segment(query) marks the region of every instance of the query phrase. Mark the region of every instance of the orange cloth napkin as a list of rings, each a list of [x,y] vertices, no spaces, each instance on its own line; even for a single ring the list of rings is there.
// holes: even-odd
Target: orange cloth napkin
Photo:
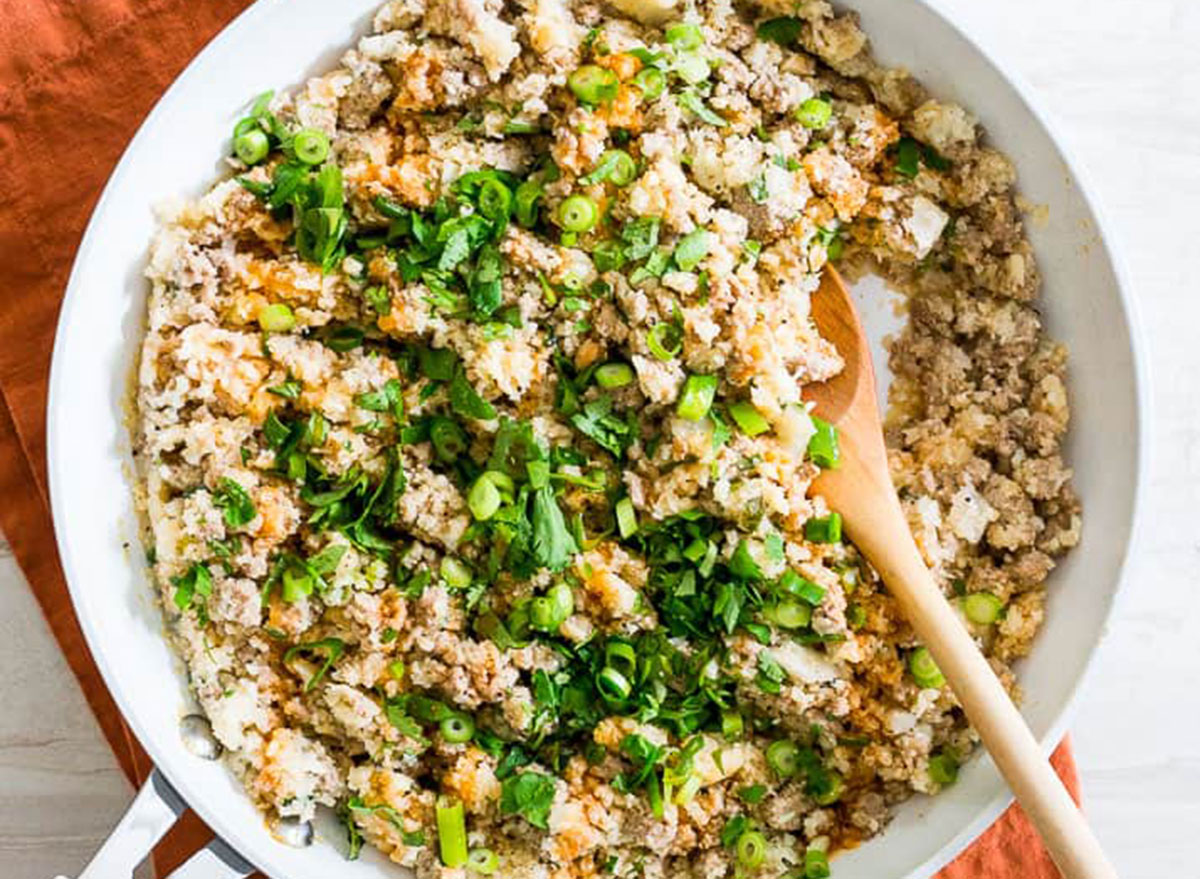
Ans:
[[[74,616],[54,546],[46,490],[44,417],[50,355],[58,307],[76,248],[96,199],[125,145],[160,94],[204,44],[249,3],[245,0],[64,0],[10,0],[0,32],[0,140],[5,158],[0,165],[0,260],[7,282],[0,314],[0,524],[120,764],[132,783],[139,784],[150,770],[150,761],[127,729],[94,664]],[[939,879],[1052,879],[1059,876],[1023,814],[1013,806],[961,857],[939,874]],[[155,864],[162,877],[210,839],[211,833],[191,812],[155,850]],[[1053,762],[1077,799],[1078,783],[1068,744],[1062,743]]]

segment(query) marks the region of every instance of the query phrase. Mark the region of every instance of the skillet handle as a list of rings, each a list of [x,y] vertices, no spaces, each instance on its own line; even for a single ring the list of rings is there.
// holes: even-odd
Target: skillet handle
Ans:
[[[114,879],[132,876],[133,871],[146,857],[154,846],[187,808],[185,803],[156,768],[146,781],[125,814],[94,857],[79,875],[78,879]]]
[[[215,837],[207,846],[196,853],[186,862],[169,875],[168,879],[242,879],[255,871],[254,867],[237,853],[219,837]]]

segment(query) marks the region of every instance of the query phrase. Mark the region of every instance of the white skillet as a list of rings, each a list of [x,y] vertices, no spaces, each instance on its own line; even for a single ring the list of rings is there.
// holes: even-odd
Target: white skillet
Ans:
[[[192,711],[181,665],[162,639],[162,622],[146,573],[130,498],[131,458],[125,420],[128,383],[143,323],[146,289],[142,274],[154,225],[153,207],[169,197],[198,195],[218,177],[232,126],[247,101],[263,90],[296,84],[330,67],[367,27],[377,0],[260,0],[213,40],[168,90],[133,139],[97,205],[71,274],[55,345],[48,414],[50,491],[59,548],[77,614],[94,657],[124,716],[159,770],[83,877],[125,877],[174,820],[185,801],[223,838],[173,875],[217,879],[247,874],[252,864],[275,879],[383,879],[399,870],[373,851],[354,862],[344,861],[342,831],[331,819],[317,823],[315,845],[295,849],[278,841],[222,764],[200,759],[183,746],[179,720]],[[1140,485],[1144,477],[1148,419],[1143,360],[1126,277],[1080,171],[1018,80],[926,0],[854,0],[881,61],[910,68],[938,97],[963,103],[981,117],[995,145],[1016,160],[1025,197],[1049,208],[1047,220],[1029,225],[1045,279],[1043,306],[1050,333],[1071,347],[1070,388],[1074,410],[1068,453],[1085,507],[1084,542],[1052,576],[1046,622],[1031,657],[1020,667],[1026,719],[1047,750],[1060,741],[1080,683],[1104,635],[1133,542]],[[924,879],[950,860],[997,817],[1011,798],[988,758],[966,765],[956,785],[934,799],[916,797],[901,806],[884,835],[835,860],[836,879]],[[877,285],[868,284],[870,299],[859,307],[876,340],[893,324]]]

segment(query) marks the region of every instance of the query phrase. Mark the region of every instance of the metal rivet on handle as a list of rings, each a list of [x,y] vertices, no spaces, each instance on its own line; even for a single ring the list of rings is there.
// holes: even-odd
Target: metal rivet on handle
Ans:
[[[180,735],[186,749],[195,756],[207,760],[215,760],[221,755],[223,748],[214,736],[210,722],[207,718],[199,714],[192,714],[183,717],[180,723]]]

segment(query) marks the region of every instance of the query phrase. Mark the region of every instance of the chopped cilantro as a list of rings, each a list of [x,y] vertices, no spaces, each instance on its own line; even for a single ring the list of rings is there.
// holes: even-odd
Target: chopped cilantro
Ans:
[[[613,412],[613,399],[608,396],[601,396],[583,405],[582,410],[571,417],[572,425],[603,448],[620,458],[634,439],[633,419],[624,419]]]
[[[537,490],[533,493],[532,512],[532,524],[533,528],[532,545],[534,559],[542,566],[554,571],[560,570],[565,566],[576,549],[575,543],[567,527],[562,511],[555,498],[553,490],[548,486]]]
[[[520,815],[532,825],[541,829],[548,829],[548,819],[555,792],[554,778],[531,770],[505,778],[501,785],[500,809],[502,814],[511,815]]]
[[[755,784],[738,789],[738,797],[748,804],[755,805],[762,801],[767,791],[767,787],[762,784]]]
[[[248,492],[238,483],[229,477],[222,477],[214,494],[214,504],[223,511],[223,518],[227,526],[233,528],[244,526],[253,520],[257,513],[254,503]]]
[[[791,17],[776,17],[760,23],[756,29],[756,34],[759,39],[786,46],[794,44],[801,34],[803,23],[802,19]]]

